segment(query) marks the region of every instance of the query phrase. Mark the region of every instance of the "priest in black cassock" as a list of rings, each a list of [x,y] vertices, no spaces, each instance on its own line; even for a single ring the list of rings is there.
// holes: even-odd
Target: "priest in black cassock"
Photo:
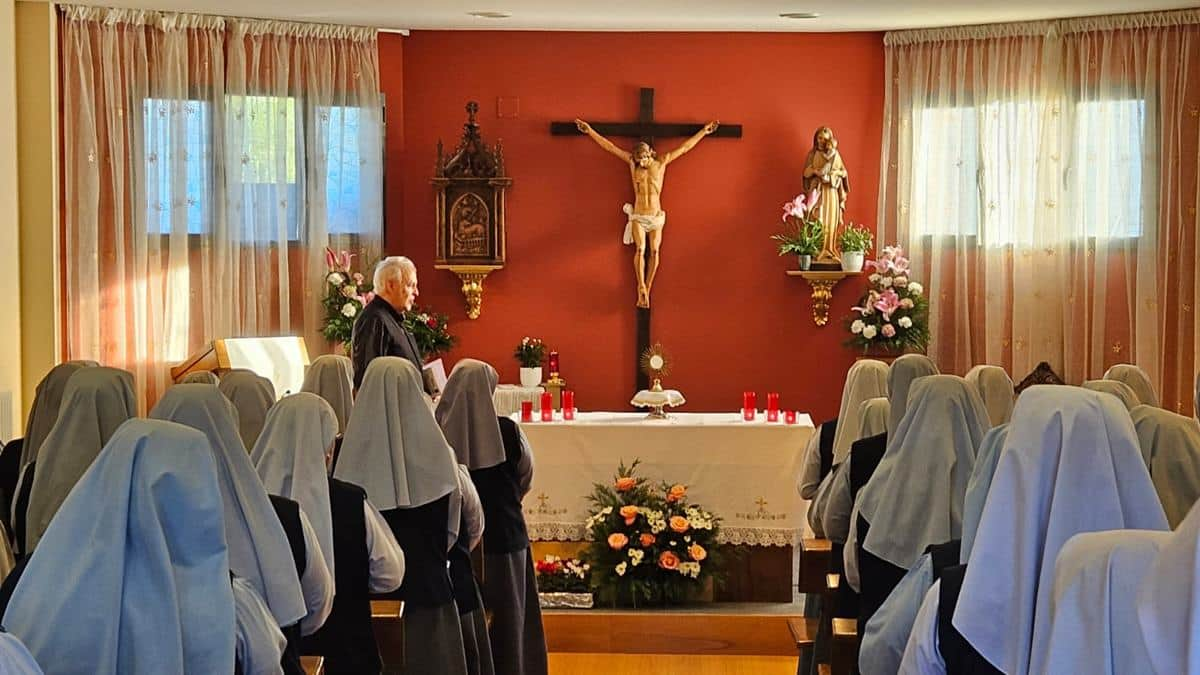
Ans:
[[[421,374],[424,363],[417,344],[411,333],[403,327],[403,312],[410,311],[419,293],[416,266],[410,259],[402,256],[391,256],[379,261],[374,272],[373,289],[375,296],[365,307],[355,322],[352,333],[353,382],[355,390],[359,388],[370,361],[379,356],[396,356],[410,361]]]

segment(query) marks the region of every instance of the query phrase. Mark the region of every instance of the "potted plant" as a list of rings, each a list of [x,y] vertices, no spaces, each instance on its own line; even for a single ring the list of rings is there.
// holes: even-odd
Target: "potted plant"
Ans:
[[[522,386],[529,388],[538,386],[542,381],[542,370],[541,365],[546,355],[546,347],[540,338],[532,337],[525,336],[515,350],[514,355],[520,364],[520,381]]]
[[[590,566],[578,559],[572,558],[563,559],[549,554],[545,559],[535,562],[536,581],[540,607],[545,608],[558,608],[589,609],[593,607],[594,597],[590,589]]]
[[[811,207],[815,204],[816,196],[807,197],[803,194],[784,204],[782,220],[785,224],[785,233],[773,235],[772,239],[778,242],[778,255],[798,255],[799,268],[803,271],[807,271],[811,265],[812,258],[819,253],[823,241],[824,229],[819,220],[810,217]]]
[[[845,227],[840,236],[840,241],[842,269],[848,272],[860,272],[863,268],[865,253],[873,246],[873,239],[871,231],[861,226],[856,226],[851,222]]]

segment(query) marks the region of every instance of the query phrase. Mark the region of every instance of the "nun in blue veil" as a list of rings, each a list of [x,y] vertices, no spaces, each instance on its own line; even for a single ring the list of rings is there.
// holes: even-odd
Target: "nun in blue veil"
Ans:
[[[115,675],[119,673],[229,673],[236,667],[245,674],[277,671],[282,637],[254,592],[238,594],[236,611],[225,538],[223,504],[213,457],[203,434],[173,423],[136,419],[121,426],[65,500],[15,585],[2,622],[25,646],[45,671],[59,675]],[[238,636],[236,627],[263,626],[271,630]],[[237,664],[235,644],[246,645]]]

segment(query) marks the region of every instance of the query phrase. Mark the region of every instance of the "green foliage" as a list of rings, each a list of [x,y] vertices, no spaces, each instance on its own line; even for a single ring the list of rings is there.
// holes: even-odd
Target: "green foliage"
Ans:
[[[845,227],[840,235],[840,247],[842,252],[865,252],[871,249],[873,245],[873,237],[871,231],[865,228],[851,223]]]
[[[525,336],[514,351],[514,356],[523,368],[536,368],[541,366],[546,356],[546,346],[540,338]]]
[[[778,242],[778,255],[817,255],[820,251],[824,235],[824,227],[818,220],[811,220],[805,223],[801,223],[796,219],[788,218],[787,223],[787,228],[784,233],[773,235],[772,239]]]

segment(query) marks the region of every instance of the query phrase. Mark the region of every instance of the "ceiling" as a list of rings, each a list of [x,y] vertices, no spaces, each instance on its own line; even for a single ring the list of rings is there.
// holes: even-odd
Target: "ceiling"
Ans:
[[[871,31],[1032,20],[1182,8],[1196,5],[1196,0],[918,0],[749,0],[737,2],[722,0],[323,0],[82,0],[86,4],[365,25],[398,29],[664,31],[769,31],[790,32]],[[487,19],[470,16],[471,11],[505,11],[513,15],[505,19]],[[820,18],[801,20],[779,18],[782,12],[818,12]]]

